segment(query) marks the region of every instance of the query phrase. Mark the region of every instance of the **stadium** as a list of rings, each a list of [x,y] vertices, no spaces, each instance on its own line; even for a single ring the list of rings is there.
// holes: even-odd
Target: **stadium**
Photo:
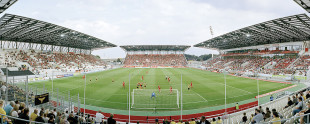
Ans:
[[[125,124],[129,123],[200,124],[247,124],[251,123],[268,124],[279,124],[310,123],[310,86],[310,19],[308,15],[310,2],[305,0],[293,0],[294,4],[301,10],[308,13],[288,15],[282,17],[251,24],[235,30],[226,30],[223,34],[213,37],[213,28],[209,27],[212,38],[192,44],[191,42],[181,45],[174,42],[163,44],[151,44],[144,40],[141,44],[133,44],[126,40],[126,44],[119,44],[115,41],[107,41],[79,30],[19,14],[6,13],[7,9],[17,6],[20,1],[16,0],[2,0],[0,4],[0,11],[2,15],[0,22],[0,111],[1,123],[19,124],[40,123],[81,124]],[[201,56],[187,54],[194,48],[212,50],[219,53],[200,53]],[[109,55],[115,58],[104,58],[93,51],[111,49],[119,47],[118,51],[100,53]],[[120,50],[124,53],[125,57],[115,57]],[[52,20],[57,20],[64,17],[54,17],[51,13]],[[63,3],[54,7],[61,7]],[[21,6],[17,9],[26,9]]]

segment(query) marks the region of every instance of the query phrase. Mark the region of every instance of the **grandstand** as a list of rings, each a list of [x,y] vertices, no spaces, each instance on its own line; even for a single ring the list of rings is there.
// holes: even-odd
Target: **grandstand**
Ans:
[[[186,67],[187,63],[187,61],[184,55],[184,52],[191,46],[173,45],[132,45],[128,46],[119,46],[124,49],[127,53],[124,63],[124,67],[150,67],[154,68],[161,67]]]
[[[190,66],[184,54],[192,46],[188,45],[127,45],[119,46],[127,53],[125,58],[103,60],[97,56],[91,54],[93,50],[117,47],[117,45],[84,33],[48,22],[13,14],[4,14],[0,19],[0,123],[10,123],[15,124],[26,123],[97,124],[102,122],[111,123],[108,120],[123,124],[128,123],[164,123],[183,122],[193,124],[199,124],[211,122],[215,124],[239,124],[260,123],[264,124],[275,123],[291,124],[296,123],[310,123],[310,90],[309,86],[310,78],[310,18],[305,14],[294,15],[271,20],[246,27],[215,37],[194,45],[194,47],[217,50],[220,55],[203,62],[193,62],[196,66]],[[0,5],[0,14],[18,0],[1,0]],[[293,0],[309,12],[309,1],[301,0]]]
[[[308,69],[307,62],[306,62],[309,55],[308,47],[310,42],[303,40],[308,40],[308,28],[306,28],[309,22],[309,17],[304,14],[300,14],[281,18],[265,22],[240,29],[217,37],[195,45],[197,47],[215,48],[219,49],[222,53],[221,57],[208,61],[204,64],[209,70],[223,71],[223,69],[236,72],[241,75],[246,74],[252,74],[258,72],[263,74],[280,75],[285,75],[290,77],[290,75],[303,76],[305,77]],[[305,28],[301,27],[305,26]]]
[[[108,69],[108,65],[98,57],[91,55],[91,51],[95,49],[102,49],[116,46],[116,45],[83,33],[57,25],[42,21],[17,15],[9,14],[4,14],[0,20],[1,29],[0,27],[0,65],[1,69],[0,72],[1,76],[0,80],[2,88],[0,97],[6,101],[20,101],[24,108],[34,106],[35,96],[36,95],[47,92],[44,90],[39,92],[37,88],[35,92],[27,87],[29,81],[50,80],[54,78],[63,77],[64,74],[68,76],[73,76],[73,73],[82,72],[90,72]],[[24,88],[19,85],[20,81],[21,82],[25,83]],[[10,5],[10,1],[6,1],[7,3],[5,8]],[[11,1],[12,4],[17,1]],[[52,107],[46,106],[47,109]],[[10,121],[14,120],[13,116]],[[34,108],[30,108],[32,112]]]
[[[203,65],[208,70],[216,72],[223,72],[227,71],[236,75],[251,77],[251,76],[267,78],[281,78],[284,80],[296,81],[300,82],[302,80],[307,82],[309,78],[309,47],[309,30],[308,26],[310,22],[309,17],[305,14],[295,15],[281,18],[246,27],[214,38],[195,45],[195,47],[210,48],[217,48],[221,53],[222,56],[208,60]],[[262,123],[278,122],[287,124],[298,123],[307,123],[310,121],[303,118],[303,113],[295,115],[294,111],[299,109],[297,103],[308,104],[309,100],[309,96],[308,88],[299,91],[294,94],[285,96],[275,101],[264,104],[262,108],[254,108],[233,114],[232,113],[226,123],[250,123],[252,118],[259,114],[263,113],[262,120],[258,120]],[[276,113],[279,119],[275,121],[275,113]],[[301,102],[296,99],[304,97]],[[302,110],[307,110],[310,108],[306,107]],[[295,104],[291,102],[295,100]],[[270,111],[273,109],[276,112]],[[270,115],[274,116],[272,119]],[[250,117],[250,119],[243,119]],[[287,102],[286,99],[290,99]]]
[[[83,69],[88,70],[98,68],[104,68],[105,66],[104,62],[90,54],[91,50],[96,49],[111,47],[115,47],[116,45],[110,43],[88,35],[66,28],[53,24],[29,18],[16,15],[9,14],[5,14],[0,21],[2,26],[1,31],[1,43],[0,48],[2,49],[0,55],[1,65],[12,68],[18,68],[18,70],[23,70],[27,69],[38,75],[43,74],[50,73],[54,70],[64,72],[75,72]]]

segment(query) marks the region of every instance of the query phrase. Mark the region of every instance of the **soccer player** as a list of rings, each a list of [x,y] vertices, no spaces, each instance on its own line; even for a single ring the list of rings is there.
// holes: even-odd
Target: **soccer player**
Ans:
[[[190,89],[190,85],[188,85],[188,92]]]
[[[168,79],[167,75],[166,77],[166,81]]]
[[[142,76],[142,80],[144,80],[143,75]]]
[[[172,94],[172,86],[170,86],[170,94]]]
[[[192,84],[192,80],[190,86],[191,84],[191,89],[193,87]]]
[[[160,86],[158,84],[158,89],[160,93]]]
[[[170,77],[168,77],[168,82],[170,82]]]
[[[139,89],[140,83],[139,81],[137,84],[137,89]]]
[[[123,87],[125,90],[125,82],[123,80]]]
[[[151,96],[151,100],[153,97],[156,99],[155,93],[154,90]]]

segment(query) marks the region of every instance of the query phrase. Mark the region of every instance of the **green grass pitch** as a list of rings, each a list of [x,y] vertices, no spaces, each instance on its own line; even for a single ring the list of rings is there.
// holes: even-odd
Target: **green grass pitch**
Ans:
[[[129,84],[129,74],[130,76],[130,90],[136,89],[138,82],[148,83],[146,89],[153,90],[157,93],[158,91],[157,87],[160,85],[161,89],[169,89],[171,86],[181,92],[181,76],[182,74],[183,89],[183,109],[185,110],[201,108],[213,106],[222,105],[226,102],[224,101],[225,87],[224,76],[223,74],[188,68],[133,68],[119,68],[95,73],[87,74],[86,79],[86,104],[88,105],[109,108],[127,110],[127,96]],[[255,80],[227,75],[227,103],[233,103],[253,98],[257,95],[257,84]],[[78,92],[81,98],[81,102],[83,105],[84,81],[83,76],[81,75],[77,76],[59,79],[54,79],[54,93],[58,87],[62,95],[68,97],[68,91],[70,91],[70,95],[77,97]],[[259,81],[260,94],[266,93],[290,86],[292,84],[285,84],[262,81]],[[34,82],[29,84],[29,87],[34,87],[43,88],[43,82]],[[52,81],[45,81],[45,89],[52,90]],[[188,91],[188,85],[193,81],[193,87]],[[167,76],[171,78],[170,83],[164,78]],[[147,94],[146,100],[150,100],[151,94]],[[162,103],[156,103],[159,104],[167,104],[166,100],[162,100]],[[126,88],[122,87],[123,80]],[[165,97],[165,95],[161,95],[160,97]],[[142,82],[142,74],[144,79]],[[176,99],[174,100],[176,104]]]

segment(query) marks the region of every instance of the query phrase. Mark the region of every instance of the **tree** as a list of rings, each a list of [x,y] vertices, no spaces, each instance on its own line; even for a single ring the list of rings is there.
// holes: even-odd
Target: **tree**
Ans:
[[[186,59],[189,61],[192,61],[190,60],[195,61],[205,61],[211,58],[212,58],[212,54],[207,54],[199,56],[193,55],[185,54]]]
[[[207,55],[202,55],[198,57],[202,59],[202,61],[205,61],[211,58],[212,58],[212,54],[205,54]]]
[[[120,57],[119,59],[118,57],[117,62],[121,62]]]

